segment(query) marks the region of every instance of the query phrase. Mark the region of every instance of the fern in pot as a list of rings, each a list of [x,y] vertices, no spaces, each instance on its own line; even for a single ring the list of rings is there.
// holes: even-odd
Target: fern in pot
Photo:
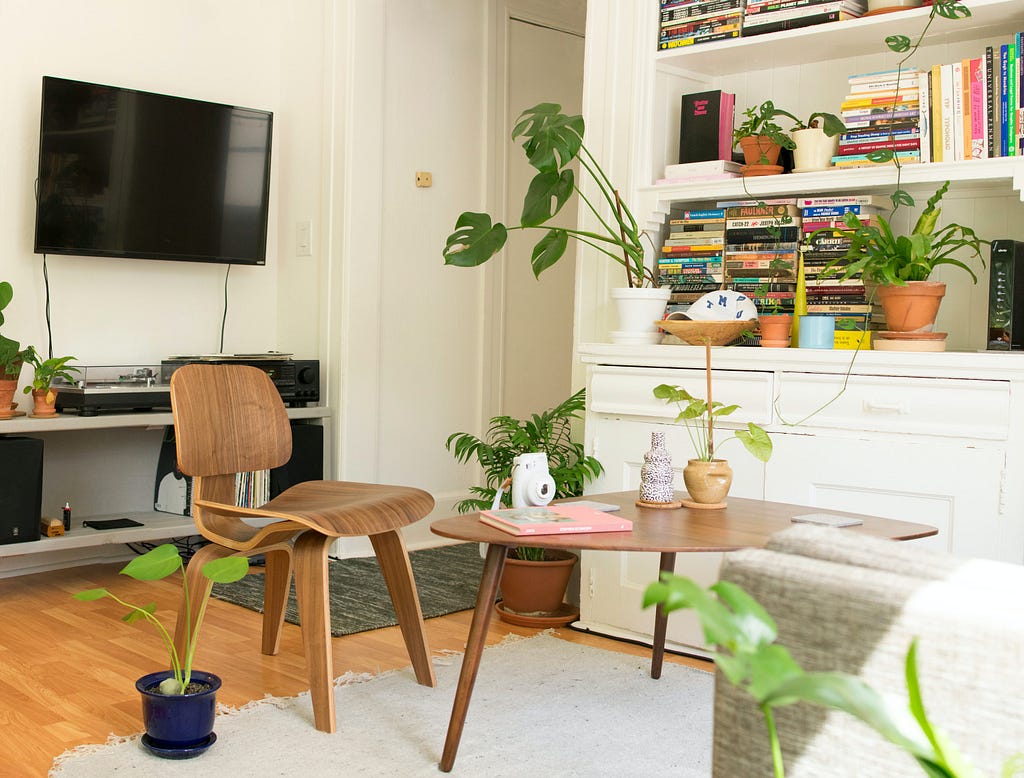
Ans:
[[[460,513],[490,509],[501,489],[500,506],[511,507],[511,496],[504,486],[509,478],[515,458],[521,454],[543,452],[547,454],[549,473],[555,484],[555,499],[582,495],[585,485],[603,472],[600,461],[586,454],[582,444],[573,439],[571,426],[585,408],[585,390],[581,389],[560,404],[525,419],[503,416],[492,417],[484,439],[463,431],[448,436],[446,447],[460,463],[476,460],[484,472],[484,486],[470,486],[471,497],[464,499],[455,506]],[[504,603],[497,608],[501,619],[514,623],[525,623],[523,616],[545,617],[557,612],[561,606],[576,556],[564,551],[521,546],[511,551],[502,574],[501,585]],[[542,581],[551,586],[536,594],[531,584]],[[565,568],[559,572],[549,570],[551,566]]]

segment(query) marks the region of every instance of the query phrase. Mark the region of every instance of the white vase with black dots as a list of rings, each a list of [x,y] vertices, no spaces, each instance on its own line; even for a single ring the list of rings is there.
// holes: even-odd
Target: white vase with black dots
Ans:
[[[643,506],[658,507],[678,507],[679,503],[675,500],[674,479],[671,456],[665,447],[665,432],[651,432],[651,448],[644,456],[644,463],[641,468],[641,479],[638,504]]]

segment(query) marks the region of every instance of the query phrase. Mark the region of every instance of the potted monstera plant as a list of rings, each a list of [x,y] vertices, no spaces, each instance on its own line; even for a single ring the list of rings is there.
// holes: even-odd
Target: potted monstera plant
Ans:
[[[135,681],[142,698],[143,719],[147,733],[142,736],[142,744],[157,756],[175,759],[188,758],[205,752],[217,739],[213,729],[216,710],[216,692],[222,681],[215,674],[194,670],[192,666],[197,642],[213,583],[229,583],[242,579],[248,572],[248,560],[244,557],[226,557],[208,562],[201,569],[206,581],[200,610],[192,628],[187,630],[183,655],[179,654],[171,634],[155,614],[156,604],[132,605],[104,588],[81,591],[72,596],[79,601],[93,601],[108,597],[130,610],[122,619],[130,624],[144,619],[156,629],[168,654],[169,668],[145,675]],[[140,581],[159,580],[181,572],[184,591],[183,603],[189,601],[184,566],[177,548],[171,544],[163,544],[134,559],[119,572]],[[178,616],[192,623],[191,613],[186,610]]]
[[[484,471],[485,485],[470,487],[471,496],[457,504],[456,509],[462,513],[492,508],[496,496],[510,475],[515,458],[521,454],[543,452],[547,454],[549,473],[555,484],[555,498],[581,496],[586,484],[604,471],[600,462],[584,452],[583,445],[573,439],[571,425],[585,408],[585,390],[581,389],[563,402],[527,419],[499,416],[492,418],[485,439],[463,432],[451,434],[445,444],[459,462],[477,461]],[[534,625],[559,621],[557,609],[561,606],[576,557],[567,551],[521,546],[511,551],[504,567],[500,584],[503,600],[498,610],[499,617],[512,623]],[[502,493],[501,506],[511,507],[511,494],[506,488]],[[565,618],[563,624],[573,619]]]
[[[536,277],[562,257],[571,238],[606,256],[623,269],[625,285],[611,291],[612,299],[618,304],[620,337],[612,336],[618,342],[634,342],[646,335],[649,342],[660,342],[660,334],[652,322],[661,318],[670,295],[670,288],[660,288],[655,274],[645,263],[644,232],[596,159],[584,144],[584,121],[581,115],[565,115],[557,103],[541,103],[525,111],[519,116],[511,134],[512,140],[520,140],[529,164],[537,171],[527,190],[518,224],[506,225],[485,213],[465,212],[460,215],[442,253],[446,264],[462,267],[477,267],[501,251],[511,230],[538,230],[542,233],[531,254],[531,266]],[[594,214],[602,229],[595,231],[548,225],[575,194]],[[581,171],[592,178],[601,200],[595,203],[581,194],[573,167],[577,161]]]

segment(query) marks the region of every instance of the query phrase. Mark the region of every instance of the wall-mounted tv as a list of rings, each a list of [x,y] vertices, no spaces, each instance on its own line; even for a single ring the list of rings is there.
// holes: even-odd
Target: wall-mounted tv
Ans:
[[[35,253],[264,265],[266,255],[272,127],[273,115],[269,112],[46,76],[43,80],[35,239]]]

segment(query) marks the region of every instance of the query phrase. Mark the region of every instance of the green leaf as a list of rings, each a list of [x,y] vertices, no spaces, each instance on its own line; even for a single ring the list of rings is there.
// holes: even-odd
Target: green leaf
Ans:
[[[767,432],[763,428],[749,421],[747,430],[737,430],[735,435],[753,456],[762,462],[766,462],[770,459],[773,452],[773,444]]]
[[[0,281],[0,311],[2,311],[11,301],[13,297],[13,287],[8,281]],[[0,324],[4,323],[3,322],[2,314],[0,314]]]
[[[178,570],[184,568],[177,548],[171,544],[163,544],[132,560],[119,572],[137,580],[145,581],[162,579]]]
[[[913,206],[915,203],[914,199],[907,190],[897,189],[892,194],[890,199],[891,199],[894,208],[898,207],[902,205],[907,206]]]
[[[459,218],[456,224],[456,230],[447,238],[446,245],[442,253],[445,258],[445,264],[461,267],[475,267],[485,262],[501,250],[507,241],[507,229],[502,223],[492,223],[490,215],[482,213],[465,212]]]
[[[581,116],[568,116],[561,113],[561,105],[553,103],[542,103],[522,113],[513,128],[511,138],[516,139],[521,136],[527,139],[523,145],[529,164],[540,171],[554,171],[566,165],[576,157],[582,144],[585,125]]]
[[[72,595],[73,598],[80,601],[94,601],[110,595],[108,590],[104,588],[97,588],[78,592]]]
[[[885,37],[885,42],[887,46],[891,51],[899,53],[908,51],[911,46],[911,41],[909,37],[905,35],[893,35]]]
[[[761,604],[738,585],[729,581],[720,580],[710,587],[718,596],[723,603],[732,610],[736,617],[736,622],[745,641],[752,648],[770,644],[777,636],[777,625]]]
[[[574,188],[574,175],[571,169],[559,171],[541,171],[531,181],[525,198],[521,218],[522,225],[532,227],[539,226],[553,217],[562,208],[572,195]]]
[[[893,150],[889,149],[882,149],[868,153],[866,158],[870,161],[877,164],[889,162],[893,159],[895,155]]]
[[[249,573],[249,564],[247,558],[240,556],[233,556],[212,560],[204,564],[202,568],[202,574],[207,578],[215,583],[230,583],[244,578]]]
[[[536,245],[531,254],[531,264],[535,277],[539,278],[541,272],[556,263],[563,255],[567,247],[568,235],[564,229],[553,228]]]
[[[121,618],[123,622],[130,624],[145,619],[147,614],[152,615],[156,612],[156,603],[150,603],[144,606],[134,608]]]
[[[779,687],[805,675],[803,670],[785,647],[775,644],[762,646],[748,657],[750,665],[750,684],[747,690],[759,703],[767,701]],[[773,698],[772,705],[783,705],[788,703],[785,698]]]

